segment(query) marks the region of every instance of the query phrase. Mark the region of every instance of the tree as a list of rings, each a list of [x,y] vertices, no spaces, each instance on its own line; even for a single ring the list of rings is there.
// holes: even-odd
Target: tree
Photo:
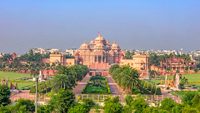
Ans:
[[[132,59],[133,58],[134,52],[128,51],[125,53],[125,59]]]
[[[105,102],[104,109],[104,113],[121,113],[122,112],[122,108],[123,108],[119,101],[119,98],[118,97],[114,97],[116,98],[106,100]]]
[[[187,93],[183,95],[182,100],[182,102],[186,105],[192,106],[193,102],[192,104],[192,99],[195,97],[196,93],[194,92],[187,92]]]
[[[200,95],[198,94],[197,94],[193,97],[192,102],[192,106],[197,107],[199,104],[200,106]]]
[[[166,110],[161,109],[157,107],[148,107],[144,109],[143,112],[144,113],[171,113]]]
[[[161,103],[161,109],[170,111],[171,113],[173,108],[173,106],[174,108],[177,104],[174,102],[175,101],[170,98],[165,98]]]
[[[200,69],[200,64],[199,62],[196,66],[197,69]],[[199,61],[200,63],[200,58]]]
[[[197,109],[196,108],[186,107],[184,108],[182,113],[199,113]]]
[[[0,105],[6,106],[7,105],[10,103],[10,96],[11,92],[10,94],[10,88],[8,86],[4,85],[0,85]]]
[[[82,80],[84,77],[88,72],[88,68],[86,66],[80,65],[76,65],[68,67],[64,66],[58,66],[57,68],[58,72],[57,72],[58,74],[57,75],[53,77],[53,79],[45,81],[46,82],[41,82],[38,87],[38,92],[41,93],[46,93],[51,91],[52,90],[57,92],[58,91],[61,89],[70,89],[70,90],[74,87],[76,86],[76,82]],[[31,92],[34,93],[35,93],[35,86],[31,87]],[[33,72],[35,72],[34,70]],[[36,72],[38,72],[37,70]],[[35,75],[37,75],[36,73]]]
[[[75,81],[72,77],[71,79],[71,75],[68,75],[61,74],[57,75],[53,78],[52,83],[53,83],[52,86],[53,90],[56,91],[60,90],[61,89],[72,89],[73,86],[75,86],[75,82],[74,84]],[[73,83],[70,82],[74,81],[73,82]]]
[[[73,93],[71,91],[67,90],[65,90],[61,89],[56,95],[54,95],[50,101],[50,105],[53,109],[53,111],[60,113],[67,113],[69,109],[73,104],[74,106],[75,101],[75,97]]]
[[[12,55],[10,54],[4,54],[2,60],[7,62],[8,60],[12,59]]]
[[[117,65],[113,65],[110,69],[109,71],[113,78],[122,88],[128,92],[132,92],[132,89],[139,84],[139,75],[137,71],[138,70],[133,69],[129,66],[127,66],[129,65],[120,67]]]
[[[90,108],[89,110],[85,104],[76,104],[76,105],[70,108],[68,112],[69,113],[89,113]]]
[[[89,99],[84,99],[83,102],[88,109],[90,109],[95,106],[95,105],[94,101],[93,101]]]
[[[9,106],[1,106],[0,109],[0,113],[11,113],[11,109],[10,111]]]
[[[132,96],[128,95],[125,97],[126,104],[130,106],[132,105],[130,104],[134,101],[133,100]]]
[[[142,113],[144,109],[145,109],[149,106],[148,105],[144,99],[145,98],[140,97],[136,98],[132,103],[132,105],[134,112],[135,113]]]
[[[150,79],[153,78],[157,77],[155,76],[159,74],[154,70],[149,70],[149,73]]]
[[[52,113],[53,110],[52,110],[51,106],[47,105],[42,105],[44,106],[39,106],[38,113]]]
[[[27,113],[33,113],[35,111],[35,107],[34,102],[30,100],[21,99],[17,101],[15,106],[12,108],[12,112],[18,111],[20,113],[26,112]]]
[[[199,70],[199,68],[196,68],[194,70],[196,74]]]
[[[88,113],[89,112],[91,108],[95,106],[95,104],[92,100],[88,99],[84,99],[82,104],[77,103],[77,104],[74,105],[76,106],[71,107],[68,112],[69,113]]]
[[[151,65],[160,66],[160,59],[158,55],[153,53],[149,55],[149,64]]]
[[[181,77],[180,80],[179,87],[180,89],[184,89],[185,88],[185,84],[189,83],[188,82],[188,79],[184,78],[186,77]]]
[[[143,85],[147,83],[147,81],[141,80],[139,80],[139,74],[137,70],[136,69],[132,69],[130,66],[126,65],[124,66],[114,65],[110,68],[109,72],[112,76],[114,80],[118,83],[118,85],[122,87],[123,89],[124,90],[129,93],[137,93],[135,94],[139,93],[156,94],[160,94],[161,92],[159,88],[156,88],[155,84],[153,84],[149,82],[148,81],[148,85],[153,86],[151,87],[146,87]]]
[[[182,113],[184,106],[179,104],[176,105],[176,106],[172,108],[172,113]]]

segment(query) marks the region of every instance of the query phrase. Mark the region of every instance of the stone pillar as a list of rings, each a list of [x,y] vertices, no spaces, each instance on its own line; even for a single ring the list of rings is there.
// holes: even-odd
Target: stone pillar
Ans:
[[[99,56],[99,63],[101,63],[101,56]]]
[[[98,58],[95,54],[95,64],[97,62]]]
[[[176,73],[175,78],[175,88],[178,89],[179,89],[180,79],[180,77],[178,73]]]
[[[97,62],[95,60],[95,55],[93,55],[93,60],[94,62],[93,63]]]
[[[103,60],[103,54],[101,57],[101,63],[105,62]]]

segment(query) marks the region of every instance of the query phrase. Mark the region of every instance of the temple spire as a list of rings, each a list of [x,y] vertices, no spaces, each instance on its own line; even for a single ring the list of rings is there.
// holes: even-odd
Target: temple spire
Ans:
[[[101,33],[99,31],[98,33],[98,37],[102,37]]]

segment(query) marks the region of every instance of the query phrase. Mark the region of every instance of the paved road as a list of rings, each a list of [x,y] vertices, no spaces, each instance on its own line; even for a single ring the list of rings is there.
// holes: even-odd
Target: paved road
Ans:
[[[121,102],[124,102],[124,97],[122,89],[121,89],[113,79],[111,76],[106,76],[106,77],[108,81],[108,83],[110,87],[111,93],[114,95],[118,95]]]
[[[113,79],[111,76],[106,76],[106,77],[108,81],[109,87],[110,85],[111,93],[117,95],[121,95],[122,93],[122,89],[120,89],[120,88],[117,84]]]
[[[76,94],[81,94],[83,90],[86,86],[88,81],[89,81],[91,76],[87,75],[83,78],[83,80],[79,82],[78,82],[76,86],[73,90],[73,93]]]

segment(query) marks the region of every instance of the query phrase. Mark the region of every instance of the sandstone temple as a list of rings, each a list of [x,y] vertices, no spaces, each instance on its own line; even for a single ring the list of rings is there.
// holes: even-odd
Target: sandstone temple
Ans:
[[[111,43],[107,40],[100,34],[98,34],[98,36],[93,40],[87,43],[85,43],[81,44],[79,48],[76,50],[75,51],[74,56],[71,58],[66,57],[66,55],[62,53],[58,53],[60,52],[50,54],[50,56],[49,61],[50,65],[57,64],[59,64],[67,66],[78,64],[87,65],[90,70],[90,75],[101,75],[105,76],[108,75],[109,68],[113,65],[115,64],[124,65],[129,65],[133,68],[137,69],[139,71],[140,75],[144,76],[147,75],[148,67],[148,56],[143,54],[143,55],[138,54],[134,55],[133,54],[133,59],[124,59],[124,57],[125,51],[121,50],[120,46],[116,43]]]
[[[88,65],[86,66],[88,66],[90,70],[90,74],[93,75],[97,74],[106,75],[108,74],[108,70],[112,64],[118,64],[123,56],[123,54],[118,44],[117,43],[113,43],[111,44],[108,40],[104,39],[102,35],[101,34],[97,34],[99,35],[93,40],[88,43],[83,43],[80,47],[76,52],[75,54],[75,58],[78,64]]]

